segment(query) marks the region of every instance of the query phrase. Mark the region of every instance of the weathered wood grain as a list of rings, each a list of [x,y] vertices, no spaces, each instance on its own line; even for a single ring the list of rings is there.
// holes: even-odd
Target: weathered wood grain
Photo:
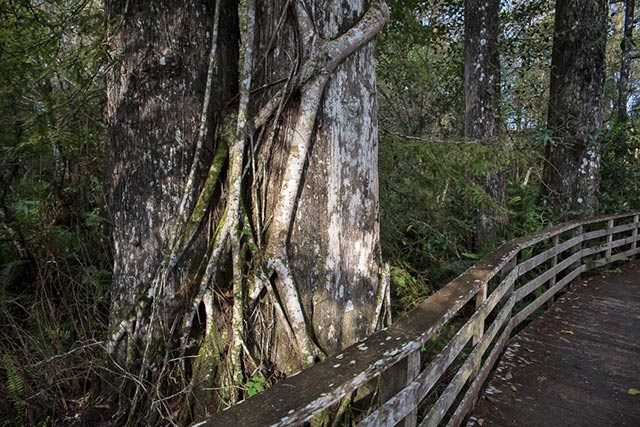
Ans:
[[[560,273],[574,264],[582,258],[582,252],[577,252],[538,276],[526,284],[515,290],[516,300],[518,301],[522,299],[538,288],[553,277]]]
[[[475,345],[479,342],[482,337],[484,333],[484,324],[485,316],[483,315],[478,318],[478,320],[476,323],[476,329],[474,333],[473,340],[473,345]],[[486,301],[488,288],[488,282],[481,287],[479,291],[476,295],[476,301],[475,303],[477,312],[485,301]]]
[[[574,247],[584,241],[581,234],[555,246],[519,264],[519,270],[522,275],[526,273],[550,259],[560,254],[566,250]]]
[[[414,410],[417,404],[432,388],[471,338],[473,334],[473,324],[468,324],[468,326],[461,329],[447,346],[418,376],[414,381],[375,411],[358,425],[358,427],[380,427],[390,425],[394,425],[409,413]]]
[[[472,337],[477,326],[478,316],[474,316],[465,323],[446,346],[424,370],[418,375],[414,381],[362,421],[357,427],[366,427],[394,425],[413,409],[417,403],[429,392]]]
[[[386,405],[397,393],[406,389],[413,381],[420,372],[420,351],[418,350],[412,353],[406,358],[402,360],[381,375],[379,391],[379,399]],[[411,399],[405,398],[399,401],[406,409],[402,411],[396,411],[397,416],[394,420],[393,425],[400,427],[415,427],[417,423],[417,413],[416,411],[417,401]]]
[[[535,300],[513,317],[515,327],[528,317],[568,284],[572,282],[576,278],[585,270],[585,266],[580,265],[569,273]]]
[[[455,427],[460,425],[477,400],[482,386],[487,379],[493,368],[500,357],[508,341],[513,329],[513,322],[509,322],[506,327],[502,332],[490,354],[485,362],[460,403],[447,424],[447,427]]]
[[[640,223],[640,215],[634,215],[633,219],[633,223],[637,226],[635,228],[634,226],[632,233],[632,237],[636,237],[638,234],[638,229],[637,224]],[[635,249],[637,246],[637,240],[633,240],[632,246],[631,249]]]
[[[587,271],[591,269],[598,268],[602,267],[613,262],[625,260],[632,256],[636,255],[640,252],[638,247],[634,249],[630,249],[615,255],[610,258],[602,258],[591,262],[585,266]]]
[[[227,426],[231,425],[254,426],[285,426],[299,424],[306,421],[378,375],[414,351],[435,334],[476,294],[484,279],[498,268],[491,258],[489,263],[480,263],[478,268],[470,269],[418,306],[408,315],[400,319],[388,329],[377,332],[359,343],[309,368],[302,374],[291,377],[271,387],[267,391],[254,396],[198,424],[204,426]]]
[[[437,426],[444,417],[467,381],[477,369],[480,365],[484,354],[494,339],[498,332],[509,319],[515,300],[512,296],[496,318],[487,332],[471,352],[465,361],[456,373],[454,377],[420,425],[422,427],[431,426],[429,427]]]
[[[555,269],[557,265],[558,258],[557,254],[552,257],[551,262],[551,268],[555,270]],[[552,277],[549,280],[549,286],[551,286],[555,285],[557,273],[554,273]],[[557,236],[554,236],[553,241],[554,246],[557,246],[559,243],[559,236],[555,235]],[[553,302],[553,296],[550,302]]]
[[[612,255],[612,244],[614,235],[613,234],[612,230],[614,226],[615,220],[611,218],[608,222],[607,229],[608,234],[607,237],[607,248],[605,254],[605,258],[610,258]]]
[[[418,375],[414,381],[358,424],[358,427],[366,427],[394,425],[414,408],[417,402],[424,398],[469,341],[477,327],[477,323],[493,310],[502,297],[508,292],[517,275],[517,270],[514,269],[493,292],[490,298],[483,303],[478,310],[460,329],[447,345],[425,369]],[[481,344],[491,342],[498,330],[509,317],[513,306],[513,298],[510,298],[492,324],[489,330],[482,338]]]
[[[635,228],[637,223],[630,223],[626,224],[620,225],[614,227],[588,232],[582,234],[584,242],[586,241],[611,235],[627,231],[631,231]]]

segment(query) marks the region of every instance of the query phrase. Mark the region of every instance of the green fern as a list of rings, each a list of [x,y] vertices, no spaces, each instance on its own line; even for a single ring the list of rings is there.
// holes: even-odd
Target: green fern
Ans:
[[[9,354],[4,354],[3,361],[4,367],[7,374],[7,389],[11,398],[13,399],[14,407],[16,411],[16,420],[19,425],[24,425],[25,421],[24,417],[26,409],[26,403],[23,398],[25,390],[25,381],[16,368],[13,358]]]
[[[16,399],[20,399],[24,392],[25,387],[23,378],[20,376],[15,367],[15,363],[10,355],[5,354],[3,360],[5,369],[7,373],[7,388],[12,398]]]

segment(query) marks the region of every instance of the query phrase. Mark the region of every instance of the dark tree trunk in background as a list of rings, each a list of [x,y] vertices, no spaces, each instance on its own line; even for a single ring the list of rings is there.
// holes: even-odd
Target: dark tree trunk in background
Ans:
[[[606,0],[557,0],[553,47],[548,120],[548,126],[552,134],[554,145],[547,147],[546,160],[543,175],[543,197],[554,214],[563,215],[569,212],[591,214],[597,210],[598,175],[600,166],[600,144],[598,140],[598,132],[603,122],[603,108],[602,104],[605,72],[605,59],[608,5]]]
[[[389,290],[381,268],[378,208],[376,89],[373,39],[388,19],[388,9],[382,0],[311,1],[223,0],[217,2],[181,1],[147,2],[110,0],[104,6],[115,32],[109,46],[117,62],[107,75],[107,148],[109,160],[109,206],[114,228],[115,259],[109,352],[122,374],[121,400],[130,424],[164,418],[183,424],[242,399],[250,376],[263,375],[269,383],[361,339],[388,321],[384,301]]]
[[[464,44],[465,84],[465,137],[475,140],[490,146],[499,144],[502,133],[502,123],[500,111],[500,65],[498,40],[499,34],[499,0],[465,0],[464,6],[465,38]],[[478,213],[478,227],[476,237],[479,247],[491,239],[506,221],[505,215],[494,213],[491,208],[481,207]],[[498,204],[503,204],[505,196],[505,184],[502,174],[497,171],[491,171],[482,179],[481,184],[488,196]]]
[[[616,106],[616,112],[618,123],[626,123],[628,119],[627,106],[629,92],[628,84],[630,75],[630,53],[633,42],[633,32],[635,16],[635,0],[625,0],[625,10],[623,36],[621,43],[621,57],[618,87],[618,96]]]

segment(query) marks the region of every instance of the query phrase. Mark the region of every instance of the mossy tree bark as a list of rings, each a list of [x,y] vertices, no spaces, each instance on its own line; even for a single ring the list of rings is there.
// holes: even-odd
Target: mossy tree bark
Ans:
[[[464,7],[465,35],[464,43],[465,85],[465,137],[490,145],[500,144],[503,127],[500,110],[501,97],[500,88],[500,66],[498,38],[499,34],[499,0],[465,0]],[[483,207],[478,210],[478,220],[476,236],[477,245],[481,246],[492,239],[506,223],[506,216],[490,208]],[[498,171],[490,171],[479,183],[494,204],[503,205],[505,197],[505,188],[504,175]]]
[[[548,125],[553,138],[553,145],[547,145],[545,166],[543,173],[543,196],[552,212],[561,215],[593,214],[597,209],[598,174],[600,167],[600,147],[598,132],[603,122],[603,100],[608,3],[604,0],[557,0],[554,33],[548,119]]]
[[[188,420],[205,415],[246,396],[248,379],[270,381],[297,370],[366,336],[384,323],[382,303],[388,290],[381,278],[378,220],[377,136],[373,39],[388,19],[388,9],[381,0],[311,1],[221,0],[217,2],[106,2],[107,15],[114,27],[111,48],[116,60],[107,77],[107,139],[111,170],[109,206],[114,223],[115,260],[109,353],[122,375],[129,424],[145,419]]]

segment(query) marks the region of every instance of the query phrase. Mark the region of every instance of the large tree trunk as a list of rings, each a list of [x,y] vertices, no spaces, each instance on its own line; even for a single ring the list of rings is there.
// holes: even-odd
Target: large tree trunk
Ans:
[[[114,328],[146,296],[179,221],[178,213],[198,136],[206,86],[209,51],[206,41],[210,39],[214,10],[202,2],[185,3],[168,1],[155,3],[107,1],[105,7],[107,16],[117,27],[110,44],[116,63],[107,75],[107,139],[109,212],[113,222],[114,260],[114,278],[112,288],[111,321]],[[237,84],[235,72],[231,69],[219,74],[212,96],[218,104],[225,98],[229,98]],[[188,262],[182,262],[165,286],[164,292],[174,296],[196,259]],[[134,348],[126,335],[112,350],[112,354],[119,363],[133,357],[125,352]],[[148,319],[142,314],[131,327],[143,330]],[[226,57],[233,57],[233,47],[229,47]],[[211,145],[212,137],[210,133],[206,141]]]
[[[548,120],[548,126],[551,130],[554,144],[547,146],[546,161],[543,176],[543,195],[550,209],[557,214],[591,214],[597,210],[598,175],[600,166],[600,144],[598,140],[598,132],[603,122],[602,102],[605,72],[605,54],[607,30],[607,0],[557,0],[555,21]]]
[[[465,137],[472,139],[490,146],[499,144],[502,133],[502,122],[500,112],[500,67],[498,37],[499,33],[499,0],[465,0],[464,8],[465,36],[464,49],[465,77]],[[484,207],[479,209],[476,239],[480,246],[493,238],[498,230],[505,225],[506,219],[505,215],[495,213],[492,209]],[[502,174],[497,171],[490,171],[482,180],[481,185],[492,201],[502,205],[505,197],[505,184]]]
[[[308,161],[308,167],[302,188],[291,237],[290,252],[292,264],[315,335],[322,349],[330,354],[361,339],[375,330],[376,300],[379,293],[380,251],[379,245],[377,143],[377,102],[373,43],[368,43],[340,64],[327,82],[317,121],[315,139]],[[338,4],[328,0],[315,1],[314,10],[319,33],[329,39],[337,37],[344,29],[353,26],[368,7],[367,0],[352,0]]]
[[[144,6],[137,2],[106,2],[107,17],[119,22],[111,47],[119,60],[108,75],[107,137],[112,177],[110,207],[114,222],[115,264],[109,349],[112,357],[126,373],[123,392],[131,401],[128,423],[147,417],[176,419],[176,407],[182,406],[181,423],[242,399],[248,377],[272,379],[299,369],[366,336],[384,322],[382,302],[387,290],[381,281],[378,218],[376,103],[372,40],[389,17],[383,1],[314,2],[245,0],[237,7],[229,0],[209,6],[200,2],[172,2]]]

